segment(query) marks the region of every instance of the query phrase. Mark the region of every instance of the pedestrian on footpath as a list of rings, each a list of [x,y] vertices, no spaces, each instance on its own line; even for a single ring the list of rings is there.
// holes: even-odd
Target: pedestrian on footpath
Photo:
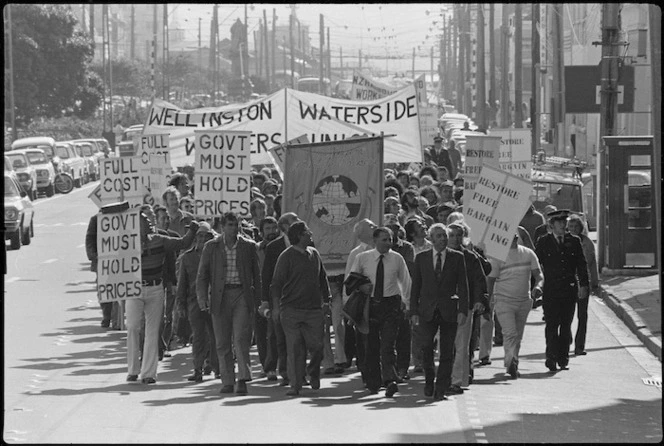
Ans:
[[[583,232],[584,226],[583,221],[579,215],[574,214],[569,217],[567,224],[569,232],[581,239],[583,251],[587,264],[589,276],[590,289],[592,293],[597,293],[599,285],[599,274],[595,251],[595,245]],[[585,349],[587,329],[588,311],[589,297],[583,298],[580,294],[577,304],[577,316],[578,322],[576,334],[574,338],[575,349],[574,351],[576,356],[586,355]]]
[[[544,279],[536,254],[530,249],[518,243],[519,236],[515,234],[505,262],[491,258],[491,272],[488,277],[488,289],[495,307],[495,311],[502,328],[505,354],[504,363],[507,373],[515,380],[519,375],[518,368],[519,360],[518,356],[526,322],[534,300],[539,298],[542,294]],[[531,276],[534,281],[534,285],[531,292]]]
[[[465,323],[469,310],[467,276],[464,255],[460,252],[448,248],[448,238],[447,229],[443,224],[437,223],[429,229],[429,236],[433,243],[433,249],[421,253],[416,256],[413,272],[413,285],[411,297],[411,318],[414,326],[419,326],[420,344],[422,349],[425,378],[424,394],[429,397],[433,396],[436,401],[447,399],[445,395],[450,387],[454,356],[454,348],[457,326]],[[436,372],[433,354],[433,339],[440,330],[439,357],[439,365]]]
[[[98,231],[97,224],[97,214],[95,214],[90,218],[87,230],[85,240],[86,254],[91,263],[91,271],[97,275],[98,252],[97,247],[97,235]],[[101,327],[108,328],[111,324],[113,306],[118,304],[113,302],[102,302],[100,306],[102,313]]]
[[[483,313],[485,308],[488,304],[487,299],[488,294],[486,277],[479,259],[475,253],[464,246],[464,240],[468,239],[469,229],[463,220],[451,224],[447,228],[449,248],[463,253],[466,267],[466,274],[468,286],[468,315],[463,324],[458,324],[455,339],[455,354],[451,378],[451,385],[446,393],[454,395],[463,393],[463,389],[469,387],[472,368],[470,345],[473,319],[472,315],[476,312]]]
[[[279,316],[279,301],[271,300],[270,287],[279,255],[291,245],[286,234],[291,224],[300,220],[295,213],[289,212],[282,215],[278,220],[278,224],[281,235],[266,246],[264,260],[261,271],[262,283],[262,299],[260,313],[266,316],[268,320],[267,334],[268,338],[267,353],[265,368],[268,379],[273,380],[272,373],[278,371],[282,379],[279,386],[288,386],[290,383],[287,370],[287,355],[286,340]],[[270,309],[269,313],[264,312],[265,308]]]
[[[157,376],[159,333],[160,326],[163,316],[165,295],[163,284],[164,264],[167,253],[177,251],[191,245],[199,225],[196,221],[192,221],[186,235],[181,238],[176,238],[157,233],[150,218],[142,209],[140,214],[141,246],[142,251],[141,258],[142,290],[140,298],[126,300],[127,336],[127,351],[128,371],[127,382],[137,381],[140,372],[144,384],[152,384],[156,382]],[[143,342],[142,358],[139,358],[140,352],[140,334],[143,317],[145,321],[145,334]]]
[[[369,332],[367,340],[366,359],[366,374],[367,386],[371,394],[376,394],[382,385],[386,385],[385,397],[392,397],[398,391],[395,348],[400,318],[403,318],[402,302],[409,311],[411,280],[405,260],[401,255],[391,250],[393,237],[391,229],[380,227],[373,231],[374,249],[358,254],[350,270],[370,278],[373,285],[369,309]]]
[[[247,382],[252,380],[250,358],[254,313],[259,304],[261,295],[261,280],[258,261],[257,245],[254,241],[239,235],[239,218],[234,212],[227,212],[221,217],[222,235],[206,243],[203,249],[197,277],[197,296],[199,305],[202,310],[208,308],[211,314],[222,382],[220,393],[224,394],[228,393],[247,394]],[[236,361],[238,367],[237,384],[235,368]]]
[[[323,358],[324,311],[329,312],[331,296],[326,272],[320,255],[316,249],[312,247],[312,233],[304,222],[298,221],[290,225],[287,234],[291,245],[279,257],[275,266],[270,291],[272,299],[279,302],[280,319],[286,338],[288,361],[288,375],[291,387],[287,395],[298,396],[305,380],[305,367],[306,351],[311,359],[306,367],[306,372],[309,376],[312,389],[316,390],[320,388],[320,365]]]
[[[537,239],[536,253],[544,274],[545,280],[543,291],[543,306],[545,319],[546,355],[545,365],[551,371],[556,371],[558,366],[562,369],[566,369],[569,362],[569,347],[571,340],[571,325],[573,320],[576,303],[579,298],[587,299],[589,283],[587,265],[580,238],[565,231],[566,223],[569,214],[569,210],[559,210],[549,214],[549,221],[553,232]]]
[[[194,246],[182,254],[182,258],[177,285],[177,314],[188,314],[190,324],[193,336],[192,350],[194,373],[188,377],[188,381],[203,382],[204,366],[206,359],[215,373],[215,377],[219,377],[219,364],[217,356],[213,326],[209,311],[204,311],[199,307],[196,292],[196,280],[202,251],[206,242],[213,239],[216,235],[207,222],[201,222],[195,237]]]

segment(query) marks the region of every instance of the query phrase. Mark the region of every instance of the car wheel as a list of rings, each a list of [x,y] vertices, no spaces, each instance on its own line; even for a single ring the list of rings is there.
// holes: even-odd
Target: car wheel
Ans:
[[[51,197],[54,195],[55,191],[54,185],[53,184],[49,184],[51,185],[48,185],[45,192],[47,197]]]
[[[21,241],[23,245],[30,245],[31,241],[30,230],[30,228],[25,229],[27,230],[22,231],[22,239]]]
[[[21,246],[21,233],[20,229],[11,234],[10,239],[10,246],[12,250],[19,250]]]

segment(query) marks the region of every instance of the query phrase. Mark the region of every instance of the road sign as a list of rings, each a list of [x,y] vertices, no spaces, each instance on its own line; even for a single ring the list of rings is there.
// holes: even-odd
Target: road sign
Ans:
[[[565,100],[567,113],[600,113],[601,68],[599,65],[565,66]],[[630,65],[624,65],[619,68],[618,79],[618,113],[629,113],[634,111],[634,67]]]

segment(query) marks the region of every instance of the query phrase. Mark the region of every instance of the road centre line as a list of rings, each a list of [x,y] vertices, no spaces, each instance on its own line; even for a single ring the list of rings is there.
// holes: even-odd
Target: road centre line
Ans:
[[[49,264],[57,261],[60,259],[54,258],[53,259],[49,259],[41,263],[44,264]]]

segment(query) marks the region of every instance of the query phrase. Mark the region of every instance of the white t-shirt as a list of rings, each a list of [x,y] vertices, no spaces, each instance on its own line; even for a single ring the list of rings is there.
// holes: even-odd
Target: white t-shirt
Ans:
[[[510,249],[506,261],[500,261],[490,258],[492,269],[489,277],[496,278],[493,292],[496,299],[522,301],[530,298],[530,285],[531,271],[536,269],[541,271],[537,257],[534,251],[524,246],[518,245],[516,249]]]

